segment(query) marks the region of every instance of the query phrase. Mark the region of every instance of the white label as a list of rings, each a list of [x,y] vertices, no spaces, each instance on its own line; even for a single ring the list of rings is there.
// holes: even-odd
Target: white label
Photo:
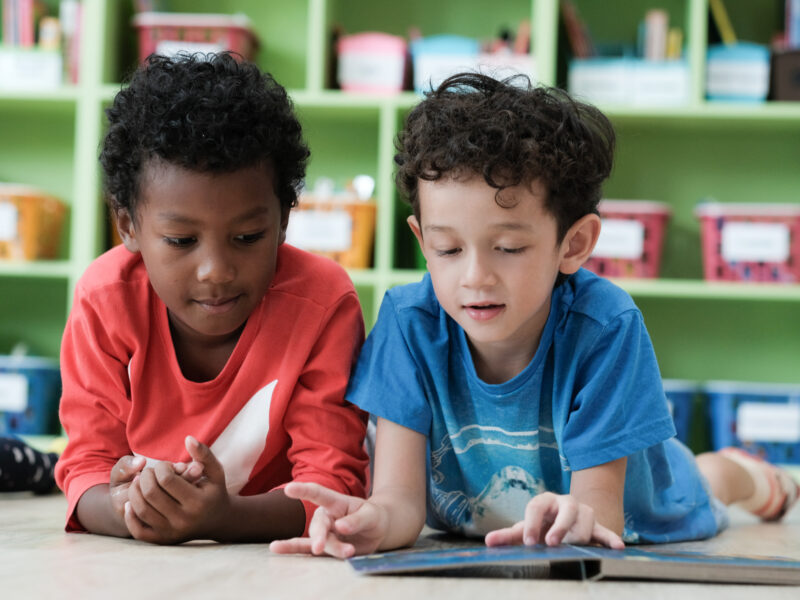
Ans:
[[[15,373],[0,373],[0,411],[9,412],[23,412],[27,408],[28,394],[28,379],[23,375]]]
[[[0,241],[11,241],[16,239],[18,234],[18,211],[16,206],[10,202],[0,202]]]
[[[399,90],[402,86],[405,59],[403,55],[371,54],[344,54],[339,57],[338,79],[341,86],[365,86],[379,88],[395,88]]]
[[[290,244],[305,250],[328,251],[344,251],[350,249],[352,243],[351,239],[352,231],[352,217],[344,210],[312,210],[293,211],[289,221],[286,241]]]
[[[618,219],[603,219],[600,235],[592,255],[603,258],[613,258],[636,259],[640,258],[643,252],[644,230],[643,224],[637,220]]]
[[[790,252],[790,231],[786,225],[778,223],[756,223],[730,222],[723,225],[721,236],[722,240],[721,251],[723,259],[728,262],[745,261],[774,262],[783,262],[787,260]]]
[[[222,52],[226,50],[225,44],[221,43],[187,42],[189,41],[162,40],[157,43],[156,50],[156,54],[171,57],[180,54],[191,54],[198,53],[205,54]]]
[[[744,402],[738,406],[736,427],[738,439],[745,441],[768,441],[797,443],[800,439],[800,404],[784,404],[756,402]]]

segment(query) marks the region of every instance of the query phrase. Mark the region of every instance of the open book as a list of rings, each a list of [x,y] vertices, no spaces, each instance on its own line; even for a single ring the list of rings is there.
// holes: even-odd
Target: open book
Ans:
[[[368,575],[391,574],[543,578],[668,580],[730,583],[791,584],[800,586],[800,561],[776,557],[726,556],[680,551],[654,547],[630,547],[620,550],[595,547],[562,545],[553,547],[540,546],[464,547],[404,550],[352,558],[348,561],[357,573]]]

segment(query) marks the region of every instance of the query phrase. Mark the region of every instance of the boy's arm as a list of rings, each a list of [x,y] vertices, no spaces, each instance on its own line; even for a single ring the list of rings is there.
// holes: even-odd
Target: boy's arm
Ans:
[[[624,526],[623,500],[627,459],[623,457],[614,461],[578,471],[572,473],[570,488],[570,494],[580,503],[587,505],[593,509],[596,522],[597,522],[621,536]]]
[[[310,525],[308,538],[297,538],[275,542],[270,545],[271,551],[278,553],[295,553],[328,554],[341,558],[411,545],[417,538],[424,524],[426,508],[426,439],[423,435],[389,421],[379,419],[376,443],[374,492],[368,500],[343,495],[314,484],[291,483],[286,489],[288,495],[319,504]]]

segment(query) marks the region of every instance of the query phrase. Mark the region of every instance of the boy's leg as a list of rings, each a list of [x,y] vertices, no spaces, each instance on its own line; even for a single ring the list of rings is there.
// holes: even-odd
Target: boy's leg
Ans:
[[[707,479],[715,496],[725,504],[735,504],[767,521],[772,521],[781,519],[800,497],[800,485],[785,471],[769,463],[738,448],[726,448],[719,451],[698,455],[697,460],[700,470]]]
[[[54,469],[58,456],[54,453],[42,453],[32,448],[20,440],[14,438],[0,437],[0,492],[17,491],[32,491],[39,494],[48,493],[55,488]]]

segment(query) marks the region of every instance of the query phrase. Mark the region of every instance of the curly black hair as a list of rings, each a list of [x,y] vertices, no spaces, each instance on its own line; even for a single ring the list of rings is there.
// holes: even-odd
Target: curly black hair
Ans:
[[[578,218],[590,213],[597,213],[602,183],[611,173],[616,135],[609,121],[596,107],[572,99],[563,90],[541,86],[534,87],[524,74],[500,80],[479,73],[461,73],[449,77],[410,112],[396,141],[396,185],[411,206],[416,217],[420,218],[418,180],[436,181],[446,177],[482,176],[488,185],[498,190],[495,200],[501,205],[500,192],[505,188],[540,180],[547,190],[546,207],[557,220],[559,242]]]
[[[226,173],[268,162],[274,166],[276,193],[285,212],[296,205],[298,192],[303,183],[309,152],[291,102],[284,88],[255,65],[229,53],[204,55],[150,56],[132,75],[128,85],[118,93],[106,113],[109,125],[100,154],[107,202],[112,211],[124,209],[135,215],[141,174],[148,161],[157,160],[198,172]]]

